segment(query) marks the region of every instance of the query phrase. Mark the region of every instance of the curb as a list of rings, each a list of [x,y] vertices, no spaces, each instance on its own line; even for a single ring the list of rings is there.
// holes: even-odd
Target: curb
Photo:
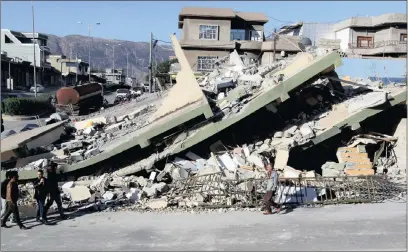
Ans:
[[[3,121],[19,121],[30,120],[34,120],[38,118],[36,117],[40,117],[48,113],[50,113],[50,111],[46,111],[46,112],[41,113],[37,115],[31,116],[12,116],[4,114],[2,115]]]

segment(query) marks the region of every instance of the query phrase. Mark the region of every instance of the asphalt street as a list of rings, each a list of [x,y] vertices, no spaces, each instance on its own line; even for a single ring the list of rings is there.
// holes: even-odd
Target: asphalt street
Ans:
[[[191,213],[163,213],[109,212],[91,213],[68,220],[59,222],[52,226],[37,225],[28,230],[21,230],[16,227],[1,230],[1,250],[43,250],[64,251],[85,250],[101,251],[126,250],[141,251],[152,250],[250,250],[254,251],[269,250],[301,250],[305,251],[310,250],[338,251],[342,250],[379,251],[407,251],[406,203],[387,203],[376,204],[327,206],[320,208],[297,208],[290,212],[283,211],[278,215],[265,216],[258,212],[250,212],[232,211],[224,213],[214,212],[197,214]],[[29,226],[36,224],[32,222],[25,225]]]

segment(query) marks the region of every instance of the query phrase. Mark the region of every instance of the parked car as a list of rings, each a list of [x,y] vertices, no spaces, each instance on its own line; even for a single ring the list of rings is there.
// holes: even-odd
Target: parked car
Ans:
[[[125,97],[130,96],[131,92],[127,89],[117,89],[116,94],[116,98],[117,96],[121,96]]]
[[[141,95],[142,95],[142,91],[139,89],[131,89],[130,91],[132,95],[133,96],[137,97]]]
[[[38,84],[36,84],[37,92],[38,93],[40,93],[44,91],[44,87],[42,85]],[[30,89],[30,92],[35,92],[35,88],[33,85]]]

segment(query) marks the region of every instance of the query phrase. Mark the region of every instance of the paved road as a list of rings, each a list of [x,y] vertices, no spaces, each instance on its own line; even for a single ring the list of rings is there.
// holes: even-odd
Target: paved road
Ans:
[[[16,227],[1,230],[1,250],[52,250],[56,251],[91,250],[105,251],[110,250],[226,250],[324,250],[332,251],[347,250],[406,251],[407,238],[406,219],[406,203],[385,203],[379,204],[328,206],[321,208],[295,209],[291,212],[278,215],[264,216],[257,212],[240,212],[193,214],[187,213],[159,214],[147,213],[143,214],[132,212],[100,213],[92,213],[61,222],[54,226],[37,226],[29,230],[21,231]]]
[[[123,114],[129,113],[137,107],[156,102],[160,100],[160,96],[159,98],[156,94],[145,94],[137,99],[138,101],[128,105],[123,105],[122,107],[118,106],[117,108],[112,108],[105,112],[99,114],[96,116],[113,116],[113,115],[117,116]],[[21,129],[27,124],[38,124],[37,120],[12,121],[7,121],[5,120],[3,121],[5,129],[12,129],[17,132]],[[113,91],[112,93],[108,93],[105,97],[111,105],[112,104],[116,95]],[[45,118],[41,118],[40,121],[44,126],[44,123]]]

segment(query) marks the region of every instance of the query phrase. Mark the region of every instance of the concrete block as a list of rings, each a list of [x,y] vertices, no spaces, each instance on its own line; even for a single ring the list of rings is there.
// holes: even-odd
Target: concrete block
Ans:
[[[287,164],[289,157],[289,151],[287,150],[283,150],[279,149],[276,154],[275,163],[274,165],[276,169],[284,169],[287,165]]]
[[[229,154],[230,153],[225,153],[222,155],[217,157],[219,158],[221,162],[221,167],[222,165],[224,169],[225,168],[231,171],[236,171],[237,167],[233,160]]]
[[[154,184],[151,187],[156,189],[158,192],[163,193],[167,192],[169,189],[169,188],[166,183],[162,182]]]
[[[316,135],[315,134],[311,127],[307,124],[303,124],[300,128],[300,131],[303,137],[307,139],[312,138]]]
[[[140,193],[141,191],[135,188],[131,188],[130,191],[131,192],[126,193],[126,198],[127,198],[133,203],[137,202],[140,198]]]
[[[184,169],[188,171],[197,171],[198,169],[196,165],[191,161],[183,159],[176,157],[173,163],[177,166]]]
[[[96,155],[100,153],[100,149],[98,148],[95,148],[88,150],[84,153],[84,157],[87,158],[89,158]]]
[[[255,154],[251,154],[248,158],[248,162],[257,166],[257,167],[264,168],[263,160],[262,159],[259,155]]]
[[[279,131],[278,131],[274,133],[274,138],[282,138],[283,136],[283,132]]]
[[[81,141],[75,140],[73,140],[69,142],[65,142],[61,144],[61,148],[63,149],[68,148],[66,149],[70,150],[83,147],[83,142]]]
[[[198,171],[197,176],[200,176],[210,174],[216,173],[220,172],[220,169],[217,167],[213,165],[209,165],[204,168],[199,170],[199,173]]]
[[[236,165],[238,166],[242,166],[246,165],[245,159],[243,158],[238,154],[234,154],[233,156],[233,160]]]
[[[167,207],[168,205],[167,198],[160,198],[162,199],[157,199],[149,200],[146,204],[147,207],[151,209],[162,209]]]
[[[171,171],[171,175],[172,179],[176,181],[177,180],[184,179],[188,178],[189,174],[184,168],[177,167]],[[199,171],[198,169],[198,174],[200,174],[200,171],[204,169],[200,169]],[[208,167],[207,165],[206,168]]]
[[[293,168],[289,166],[285,166],[283,169],[283,178],[298,178],[302,172]]]
[[[75,202],[87,200],[91,197],[91,195],[88,188],[85,186],[76,186],[74,187],[65,189],[67,190],[67,193],[69,193],[71,197],[71,200]]]
[[[79,162],[83,160],[84,160],[84,156],[83,155],[85,151],[83,150],[78,150],[78,151],[71,153],[70,154],[70,158],[72,162]]]
[[[149,178],[150,181],[154,181],[155,177],[156,179],[157,172],[154,172],[154,171],[150,173]]]
[[[103,199],[108,200],[113,200],[115,198],[116,194],[114,192],[108,191],[106,192],[102,195]]]
[[[57,112],[59,113],[55,113],[51,114],[49,118],[52,119],[56,119],[54,120],[61,121],[66,120],[70,117],[64,112]]]
[[[157,188],[155,187],[145,187],[144,186],[143,191],[146,195],[148,197],[155,197],[157,194]]]

